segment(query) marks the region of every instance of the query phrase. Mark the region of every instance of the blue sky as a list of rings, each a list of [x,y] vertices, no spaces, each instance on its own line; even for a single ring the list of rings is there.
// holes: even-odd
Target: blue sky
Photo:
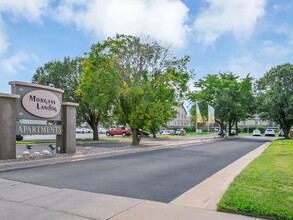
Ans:
[[[173,45],[175,56],[191,55],[190,69],[195,69],[197,80],[209,73],[217,73],[225,71],[230,71],[242,77],[249,73],[256,78],[260,77],[273,66],[293,61],[293,1],[289,0],[154,0],[17,0],[0,0],[0,93],[10,93],[9,81],[19,81],[30,82],[37,67],[43,66],[47,62],[55,60],[61,60],[66,56],[74,57],[81,56],[88,51],[91,45],[117,33],[129,34],[141,36],[147,35],[155,40]]]

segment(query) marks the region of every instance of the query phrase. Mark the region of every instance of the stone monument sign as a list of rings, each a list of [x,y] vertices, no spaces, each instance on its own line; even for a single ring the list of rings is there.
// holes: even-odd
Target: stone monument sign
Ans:
[[[75,124],[76,122],[76,108],[79,104],[67,102],[62,103],[62,98],[63,90],[47,86],[23,82],[14,81],[9,83],[11,86],[11,94],[0,94],[0,103],[1,107],[0,114],[0,139],[5,141],[0,142],[0,159],[14,159],[16,156],[16,143],[15,134],[57,134],[57,144],[61,153],[75,153],[76,149]],[[26,124],[16,123],[16,121],[22,119],[38,120],[47,121],[51,121],[56,123],[43,125],[37,124]]]

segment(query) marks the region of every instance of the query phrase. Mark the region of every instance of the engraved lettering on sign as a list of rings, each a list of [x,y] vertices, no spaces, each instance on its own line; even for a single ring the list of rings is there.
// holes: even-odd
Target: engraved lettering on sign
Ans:
[[[58,115],[61,109],[61,103],[58,97],[53,93],[49,91],[45,90],[36,90],[29,92],[23,96],[22,100],[22,104],[25,109],[30,113],[33,115],[43,118],[50,118],[54,117]]]

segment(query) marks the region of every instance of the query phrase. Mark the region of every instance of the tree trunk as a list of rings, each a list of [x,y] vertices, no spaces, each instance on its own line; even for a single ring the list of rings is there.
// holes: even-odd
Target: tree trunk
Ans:
[[[218,120],[217,119],[215,120],[220,126],[220,136],[223,137],[224,137],[224,131],[223,133],[224,127],[224,123],[222,119]]]
[[[99,121],[97,120],[92,120],[87,122],[89,123],[89,124],[93,131],[93,140],[99,140],[98,127],[97,129]]]
[[[284,136],[285,139],[290,139],[289,134],[290,129],[288,130],[287,128],[283,128]]]
[[[238,124],[237,119],[235,123],[236,129],[236,136],[238,136]]]
[[[139,138],[139,129],[135,128],[131,128],[132,132],[132,145],[138,145],[140,141],[141,138]]]
[[[232,123],[230,119],[228,122],[228,135],[231,136],[231,131]]]
[[[290,139],[289,134],[290,130],[292,126],[292,124],[290,123],[284,123],[281,122],[279,123],[281,127],[283,130],[284,134],[284,138],[286,139]]]
[[[143,132],[139,132],[139,129],[137,128],[131,128],[132,132],[132,145],[139,145],[140,142],[143,136]]]
[[[91,129],[93,129],[93,140],[99,140],[99,136],[98,129],[97,128],[98,124],[94,126],[95,127]]]
[[[157,138],[156,133],[156,129],[150,129],[150,132],[153,136],[153,138]]]
[[[221,131],[221,137],[224,137],[224,122],[222,119],[220,123]]]

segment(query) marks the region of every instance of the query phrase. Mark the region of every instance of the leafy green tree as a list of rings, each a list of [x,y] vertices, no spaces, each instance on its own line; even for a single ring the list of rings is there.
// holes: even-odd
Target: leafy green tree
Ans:
[[[32,82],[44,85],[50,86],[64,90],[63,101],[70,102],[76,101],[79,98],[75,95],[75,91],[78,85],[81,74],[80,63],[80,58],[72,59],[68,57],[64,57],[63,61],[57,61],[57,60],[46,63],[43,67],[38,67],[35,74],[33,75]]]
[[[120,87],[119,76],[118,74],[112,66],[113,61],[111,59],[108,54],[105,53],[105,44],[98,43],[98,44],[92,46],[90,53],[86,53],[87,57],[82,60],[83,73],[81,77],[80,84],[76,92],[82,97],[82,101],[87,104],[89,110],[94,113],[94,117],[93,126],[97,127],[98,123],[107,124],[111,121],[113,113],[113,108],[117,101]]]
[[[81,97],[76,93],[82,73],[81,68],[81,58],[72,59],[68,57],[64,57],[63,61],[57,61],[57,60],[46,63],[44,66],[37,68],[36,73],[33,75],[32,82],[45,85],[50,86],[64,90],[63,99],[64,102],[74,102],[79,103],[79,107],[77,109],[77,123],[79,124],[86,121],[90,125],[93,130],[93,138],[94,140],[98,139],[98,134],[97,129],[98,121],[95,112],[90,110],[89,106],[84,102],[82,102]]]
[[[236,126],[236,131],[238,131],[238,122],[242,120],[244,120],[250,117],[253,112],[254,114],[254,99],[252,91],[252,78],[248,75],[247,77],[241,80],[239,80],[237,76],[233,82],[233,88],[230,93],[233,101],[235,102],[229,104],[231,104],[231,111],[229,112],[228,119],[228,123],[229,135],[231,135],[231,130],[232,126]]]
[[[113,105],[112,114],[117,116],[117,122],[130,126],[133,134],[132,144],[135,145],[139,144],[142,134],[141,130],[150,130],[153,132],[161,125],[174,116],[173,106],[179,102],[187,88],[187,83],[190,77],[189,73],[186,66],[189,61],[189,57],[178,59],[172,56],[169,47],[163,47],[156,42],[146,41],[144,42],[138,37],[122,35],[116,35],[115,37],[109,38],[100,45],[94,45],[91,53],[100,55],[94,58],[98,60],[101,53],[105,59],[106,57],[109,68],[105,71],[104,76],[108,74],[108,77],[100,78],[101,81],[108,80],[110,76],[115,78],[111,82],[115,83],[111,86],[113,93]],[[86,82],[94,81],[95,75],[92,75]],[[99,103],[93,97],[91,101],[95,106],[94,102]],[[104,82],[95,82],[99,84]],[[95,92],[92,96],[97,95]]]
[[[221,73],[219,74],[210,74],[202,79],[195,83],[196,90],[189,94],[189,99],[194,102],[199,100],[199,105],[201,108],[203,115],[207,115],[207,105],[209,104],[215,108],[216,122],[220,124],[221,130],[221,136],[224,136],[223,130],[225,129],[225,124],[228,123],[229,131],[229,135],[231,135],[231,127],[239,120],[246,117],[249,107],[249,100],[252,100],[252,87],[251,78],[247,77],[244,79],[239,81],[239,77],[231,73]]]
[[[258,110],[261,116],[264,118],[270,119],[278,123],[284,131],[285,138],[289,139],[289,132],[293,124],[293,65],[288,63],[274,67],[269,71],[260,79],[256,82],[257,102]]]

